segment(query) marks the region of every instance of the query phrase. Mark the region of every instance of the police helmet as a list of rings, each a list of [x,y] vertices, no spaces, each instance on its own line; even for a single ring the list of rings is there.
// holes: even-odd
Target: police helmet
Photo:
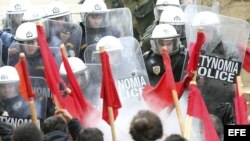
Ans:
[[[86,85],[89,81],[88,67],[87,66],[82,60],[76,57],[69,57],[68,60],[70,66],[73,72],[77,79],[82,79],[79,81],[81,81],[79,85],[83,85],[82,86]],[[65,71],[64,63],[61,63],[59,71],[61,76],[62,76],[64,80],[68,80],[66,78],[67,74],[66,69]]]
[[[18,27],[14,38],[16,38],[14,39],[21,42],[26,41],[36,40],[38,36],[37,34],[36,25],[35,23],[31,22],[26,22],[24,23],[23,23]]]
[[[179,7],[180,5],[180,4],[179,0],[157,0],[156,4],[154,8],[154,13],[155,19],[159,20],[162,13],[168,5],[169,7],[170,5]]]
[[[63,3],[58,1],[53,1],[55,2],[51,2],[48,6],[46,10],[46,15],[45,17],[52,20],[58,20],[62,18],[64,18],[63,20],[66,22],[71,22],[71,17],[69,9],[67,5]]]
[[[107,12],[107,10],[108,10],[106,5],[104,1],[102,0],[86,0],[81,6],[81,17],[83,22],[85,21],[86,17],[89,14],[87,13],[94,14],[99,14],[99,15]]]
[[[0,68],[0,87],[1,91],[0,92],[0,96],[4,98],[11,98],[17,95],[18,94],[19,82],[20,79],[17,71],[14,67],[10,66],[4,66]],[[13,85],[15,89],[14,91],[10,91],[6,92],[7,91],[2,92],[5,88],[9,88],[13,87]]]
[[[160,24],[161,24],[165,23],[170,24],[174,26],[178,34],[180,34],[181,38],[185,38],[185,15],[181,8],[180,7],[172,6],[167,6],[165,10],[162,13],[160,19]]]
[[[176,30],[172,25],[168,24],[160,24],[156,26],[152,33],[152,35],[150,39],[151,47],[152,51],[157,54],[161,54],[161,50],[162,46],[168,45],[167,46],[167,47],[169,55],[171,55],[177,53],[179,49],[179,39],[180,35],[178,34]]]
[[[96,51],[98,51],[101,46],[105,46],[104,47],[106,51],[111,51],[122,50],[122,48],[123,48],[121,43],[116,37],[112,36],[105,36],[101,38],[98,42],[96,46]]]

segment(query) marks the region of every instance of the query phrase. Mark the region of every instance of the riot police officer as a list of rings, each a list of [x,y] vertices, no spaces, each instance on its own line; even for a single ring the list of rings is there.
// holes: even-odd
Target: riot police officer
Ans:
[[[8,116],[13,117],[25,118],[29,116],[27,115],[30,115],[30,110],[28,104],[24,101],[23,97],[19,94],[19,77],[17,72],[15,68],[10,66],[4,66],[0,68],[0,108],[1,112],[5,112],[4,111],[8,113]]]
[[[233,105],[234,101],[235,89],[233,84],[222,80],[199,76],[197,79],[197,84],[200,90],[207,107],[209,113],[218,116],[222,120],[223,124],[233,124],[235,121],[234,113],[234,109]],[[228,47],[229,49],[228,43],[225,43],[225,41],[222,41],[221,29],[221,25],[220,21],[219,16],[212,12],[208,11],[202,11],[197,14],[194,18],[192,25],[193,27],[197,28],[199,27],[204,28],[204,32],[206,36],[206,40],[201,50],[201,54],[206,56],[217,57],[227,59],[230,57],[234,58],[234,54],[236,56],[237,52],[233,52],[233,54],[229,54]],[[216,70],[211,70],[211,74],[215,73]]]
[[[181,8],[176,6],[167,6],[162,13],[159,20],[159,24],[170,24],[174,26],[178,34],[180,34],[180,38],[181,44],[182,45],[185,47],[187,47],[185,31],[185,15]]]
[[[81,11],[81,15],[82,21],[80,24],[80,25],[82,28],[83,33],[82,40],[81,44],[82,44],[79,57],[83,60],[84,60],[83,55],[86,48],[89,45],[97,43],[101,38],[108,35],[118,37],[120,36],[120,32],[114,27],[108,24],[109,20],[109,15],[108,10],[106,5],[103,1],[97,0],[93,1],[87,0],[82,4]]]
[[[17,29],[20,24],[22,23],[23,19],[23,15],[26,10],[27,10],[28,4],[27,2],[20,1],[16,0],[12,0],[12,1],[9,6],[6,13],[7,29],[8,27],[11,31],[10,33],[14,35],[15,35]]]
[[[175,25],[176,21],[179,23],[180,23],[176,18],[174,21],[174,17],[179,17],[179,19],[178,20],[184,21],[183,17],[184,13],[178,12],[182,9],[179,8],[179,1],[175,0],[171,1],[172,0],[157,0],[156,6],[154,8],[154,13],[155,19],[153,23],[149,26],[148,26],[143,34],[142,39],[142,46],[141,44],[142,52],[144,53],[150,50],[150,38],[154,29],[156,25],[160,24],[160,21],[161,16],[164,11],[169,11],[164,15],[172,19],[167,19],[170,20],[172,21],[170,22],[166,22],[167,24]],[[165,22],[161,22],[161,23],[165,23]],[[178,31],[177,33],[179,33]],[[183,24],[184,26],[184,23]]]
[[[166,47],[170,57],[171,61],[172,69],[175,81],[177,82],[181,80],[182,72],[184,68],[183,67],[185,66],[185,62],[187,54],[185,49],[184,48],[180,46],[180,42],[179,40],[180,36],[172,25],[166,24],[160,24],[155,27],[155,28],[150,39],[151,46],[151,50],[145,53],[144,56],[145,65],[148,73],[149,78],[151,85],[156,85],[165,71],[163,61],[161,54],[161,48],[165,46]]]
[[[66,49],[68,56],[78,56],[79,52],[80,45],[81,39],[78,37],[82,35],[80,26],[78,26],[72,23],[72,16],[69,10],[69,7],[64,3],[58,1],[50,3],[46,10],[46,14],[45,18],[49,19],[48,23],[46,24],[47,36],[47,40],[49,44],[50,47],[58,47],[62,44],[65,44]]]
[[[27,8],[28,3],[22,1],[12,0],[8,7],[6,14],[6,24],[4,28],[2,29],[0,29],[0,37],[3,43],[2,58],[4,64],[7,64],[8,54],[8,49],[13,41],[14,41],[14,36],[19,25],[22,23],[23,19],[23,15]]]
[[[45,77],[44,72],[43,62],[40,51],[37,39],[37,34],[36,27],[35,23],[30,22],[26,22],[22,24],[18,27],[15,37],[16,43],[17,44],[12,44],[14,45],[9,48],[9,57],[8,64],[14,66],[17,62],[19,57],[19,53],[22,52],[24,52],[27,60],[29,72],[30,76],[43,77]]]
[[[90,71],[90,70],[86,64],[80,59],[76,57],[70,57],[69,56],[68,61],[73,72],[83,93],[83,96],[92,104],[97,107],[100,107],[100,91],[98,91],[98,86],[95,85],[98,83],[95,83],[95,77],[93,77],[93,75],[97,75],[98,70]],[[63,63],[61,63],[59,71],[61,76],[62,76],[63,80],[68,83],[67,78],[67,73],[66,71]]]

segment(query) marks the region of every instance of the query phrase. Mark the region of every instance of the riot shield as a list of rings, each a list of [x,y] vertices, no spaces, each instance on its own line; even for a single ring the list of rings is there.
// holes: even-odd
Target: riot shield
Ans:
[[[3,63],[2,54],[2,40],[0,38],[0,67],[4,65]]]
[[[85,40],[87,45],[90,45],[96,43],[103,37],[108,35],[118,37],[116,38],[128,36],[133,36],[133,30],[131,13],[129,9],[127,8],[116,8],[114,9],[110,9],[107,11],[100,13],[87,13],[85,17],[84,23],[85,27]],[[120,21],[121,19],[127,22],[122,22]]]
[[[192,22],[189,22],[193,24],[190,34],[189,47],[190,49],[196,40],[196,34],[197,28],[203,28],[206,39],[204,44],[201,50],[201,52],[197,74],[198,75],[197,82],[200,89],[209,112],[212,114],[219,116],[224,124],[230,124],[234,123],[234,110],[233,106],[234,101],[236,77],[240,75],[242,61],[244,57],[247,45],[249,35],[248,31],[249,25],[246,21],[212,13],[207,11],[203,11],[195,15],[196,16]]]
[[[83,77],[80,85],[82,89],[83,95],[96,109],[101,110],[102,104],[102,99],[100,98],[101,82],[101,77],[99,76],[102,76],[101,68],[101,64],[97,64],[91,63],[93,64],[86,64],[87,68],[86,77]]]
[[[191,31],[193,30],[192,25],[192,21],[193,21],[196,14],[202,11],[210,11],[215,13],[218,11],[216,11],[211,7],[209,7],[201,5],[193,5],[188,4],[188,5],[182,5],[181,7],[183,10],[185,14],[186,18],[185,25],[186,35],[187,43],[189,43],[191,39],[190,39],[192,35],[191,34],[195,31]],[[185,8],[183,7],[185,6]]]
[[[40,52],[39,46],[29,45],[25,44],[13,43],[9,49],[8,52],[8,60],[7,65],[14,66],[18,63],[19,58],[19,54],[22,52],[24,52],[26,57],[29,73],[30,76],[43,77],[45,77],[44,71],[44,67],[43,60],[42,56]],[[55,47],[50,48],[50,49],[57,63],[59,69],[59,65],[61,64],[61,59],[60,48],[56,47]]]
[[[1,84],[0,104],[0,108],[1,114],[0,119],[1,121],[9,123],[16,127],[23,123],[30,122],[32,121],[31,116],[31,110],[29,106],[29,102],[25,100],[24,99],[22,95],[18,92],[19,88],[18,89],[19,85],[18,82],[11,83]],[[46,115],[46,98],[45,96],[38,93],[36,93],[36,95],[34,99],[35,107],[36,112],[39,124],[45,119]],[[31,84],[35,84],[33,80],[31,78]],[[41,81],[39,80],[35,80],[39,83],[41,83]],[[37,86],[33,85],[33,88]],[[8,89],[8,91],[5,90]]]
[[[82,31],[80,26],[79,25],[67,22],[58,21],[52,20],[47,20],[43,22],[43,23],[47,38],[47,40],[49,47],[60,47],[61,44],[64,44],[66,49],[67,55],[72,57],[76,57],[79,56],[79,50],[81,43]]]
[[[131,37],[125,37],[121,38],[118,38],[120,45],[121,43],[121,48],[118,48],[118,50],[109,49],[105,50],[108,52],[112,72],[119,95],[122,105],[122,109],[119,109],[119,114],[115,122],[120,126],[117,128],[122,128],[123,130],[128,131],[128,126],[133,116],[140,110],[146,108],[144,101],[142,97],[142,92],[145,85],[149,82],[145,66],[139,44],[135,38]],[[85,59],[87,63],[100,63],[100,54],[97,46],[98,45],[94,44],[86,48],[85,55]],[[114,44],[118,42],[109,41],[110,43]]]

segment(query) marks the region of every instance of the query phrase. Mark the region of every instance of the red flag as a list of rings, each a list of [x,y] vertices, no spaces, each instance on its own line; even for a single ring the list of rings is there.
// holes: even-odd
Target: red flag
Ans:
[[[63,84],[60,76],[58,70],[59,70],[57,65],[49,48],[47,43],[45,34],[42,26],[41,25],[37,25],[38,41],[40,48],[40,49],[44,63],[45,73],[45,77],[46,79],[51,92],[52,92],[52,94],[56,96],[60,105],[60,106],[65,107],[64,103],[62,101],[62,95],[59,86]],[[53,97],[54,99],[54,96]]]
[[[103,108],[102,117],[109,125],[110,123],[108,113],[108,107],[112,107],[113,109],[114,120],[118,115],[118,109],[121,108],[121,104],[117,90],[115,84],[110,67],[109,58],[109,57],[106,51],[100,53],[101,60],[102,66],[102,73],[103,71],[102,78],[101,94],[101,98],[103,98]]]
[[[188,105],[187,114],[194,117],[198,118],[201,120],[202,120],[203,126],[204,128],[203,127],[205,141],[219,141],[219,138],[215,128],[212,120],[209,114],[204,101],[201,95],[199,90],[195,84],[191,84],[190,83],[189,88]]]
[[[242,92],[240,91],[239,90],[239,85],[237,80],[236,83],[236,88],[235,95],[234,104],[235,110],[236,124],[248,124],[248,115],[247,102],[245,96],[243,94],[239,94]]]
[[[190,57],[187,68],[186,67],[187,72],[190,72],[197,71],[198,67],[199,58],[200,54],[200,50],[202,47],[205,41],[205,34],[202,32],[198,32],[197,35],[197,39],[195,44],[193,45],[191,42],[190,47],[191,48],[190,51],[191,49]]]
[[[246,50],[243,64],[243,68],[249,73],[250,73],[250,47],[247,47]]]
[[[155,112],[159,112],[168,106],[172,104],[173,104],[172,91],[172,90],[176,90],[176,86],[173,75],[171,66],[171,62],[168,54],[166,50],[163,50],[162,52],[163,60],[165,68],[165,72],[158,83],[155,87],[149,86],[151,85],[146,85],[145,87],[142,95],[145,101]],[[177,92],[180,97],[180,93]],[[180,88],[182,88],[181,86]]]
[[[71,114],[73,115],[77,115],[75,116],[81,119],[79,119],[85,126],[91,122],[93,123],[91,125],[97,122],[96,121],[96,120],[99,115],[99,112],[84,98],[80,87],[69,64],[69,63],[61,47],[62,58],[65,69],[67,73],[67,79],[68,79],[71,90],[71,93],[66,97],[72,97],[74,104],[74,106],[70,109],[75,109],[76,113]],[[69,110],[69,112],[72,112],[72,110]]]
[[[35,96],[34,92],[33,92],[29,76],[29,73],[27,67],[27,62],[25,56],[23,57],[21,57],[19,61],[15,66],[16,69],[19,75],[20,79],[20,83],[19,90],[21,94],[27,102],[30,98],[34,98]]]

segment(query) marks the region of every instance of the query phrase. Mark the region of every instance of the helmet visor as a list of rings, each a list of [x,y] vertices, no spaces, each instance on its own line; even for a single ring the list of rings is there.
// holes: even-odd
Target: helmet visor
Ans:
[[[168,53],[169,53],[169,55],[173,54],[178,51],[178,39],[176,38],[172,38],[168,39],[151,39],[152,50],[156,53],[158,54],[162,54],[162,48],[164,47],[166,48]]]

